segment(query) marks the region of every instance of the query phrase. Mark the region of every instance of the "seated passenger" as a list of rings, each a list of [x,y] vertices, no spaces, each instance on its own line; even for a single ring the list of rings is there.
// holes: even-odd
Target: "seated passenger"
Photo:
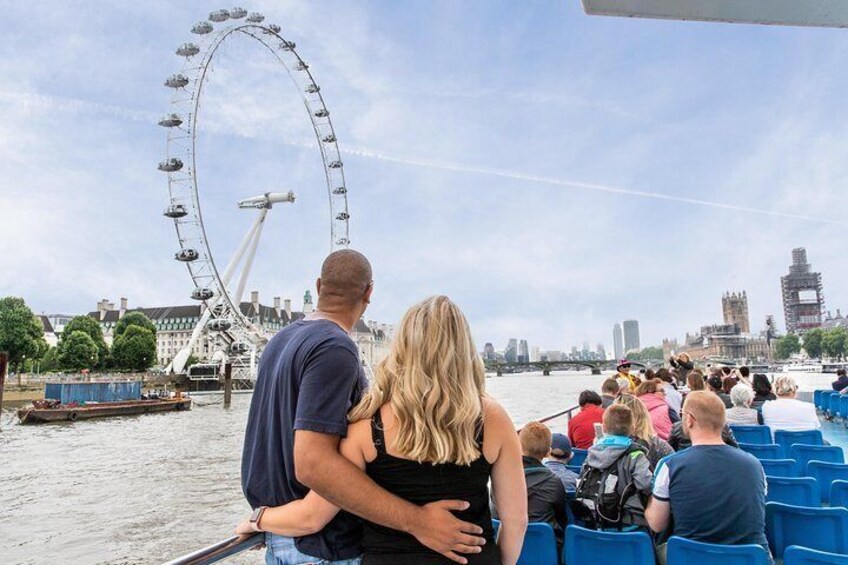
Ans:
[[[554,531],[558,547],[558,555],[562,553],[564,534],[567,523],[566,506],[567,502],[565,489],[560,479],[541,462],[550,453],[552,434],[547,426],[538,422],[530,422],[524,426],[518,434],[521,446],[527,495],[527,509],[529,522],[542,522],[550,524]],[[497,499],[492,501],[492,518],[499,518]]]
[[[763,425],[763,418],[761,412],[752,408],[751,405],[754,399],[754,391],[747,385],[740,383],[735,386],[731,389],[730,396],[733,407],[726,410],[726,420],[729,425]]]
[[[765,532],[765,509],[766,481],[762,466],[753,456],[741,450],[728,447],[722,439],[722,431],[725,426],[725,409],[722,402],[715,394],[697,390],[689,395],[684,404],[682,421],[686,434],[692,438],[692,448],[663,458],[655,472],[652,496],[645,515],[652,530],[701,542],[732,545],[745,544],[759,544],[768,550]],[[660,562],[665,564],[665,544],[658,547]]]
[[[622,404],[614,404],[604,413],[603,424],[604,437],[590,448],[579,478],[572,507],[576,518],[586,520],[591,527],[604,529],[636,530],[647,526],[644,514],[644,504],[649,494],[652,475],[645,447],[630,439],[634,432],[632,410]]]
[[[602,407],[602,398],[595,392],[590,390],[586,390],[580,393],[578,402],[581,411],[568,422],[568,438],[574,448],[581,449],[587,449],[593,444],[595,437],[594,423],[602,423],[604,411]]]
[[[601,388],[602,408],[606,409],[615,402],[616,399],[620,392],[619,384],[614,378],[609,378],[604,381]]]
[[[463,313],[446,297],[437,295],[414,305],[403,317],[388,356],[376,367],[371,387],[349,413],[350,422],[339,451],[388,493],[383,496],[385,505],[435,505],[453,511],[455,518],[480,528],[486,545],[474,547],[475,537],[463,536],[458,550],[469,564],[515,564],[522,548],[527,521],[527,496],[520,456],[521,446],[513,424],[505,410],[485,393],[485,372]],[[363,520],[361,536],[362,565],[453,564],[456,554],[448,548],[441,554],[428,548],[408,533]],[[322,530],[336,515],[339,509],[312,490],[305,497],[281,506],[268,507],[256,522],[239,525],[238,534],[259,530],[283,536],[306,536]],[[273,536],[265,561],[281,565],[292,563],[285,545],[275,554]],[[489,479],[501,523],[496,544],[489,504]],[[335,543],[351,543],[352,531],[346,539],[330,538]]]
[[[773,394],[772,386],[768,378],[765,374],[758,373],[753,375],[753,387],[755,394],[755,396],[751,407],[757,410],[761,410],[763,404],[767,401],[776,400],[777,397]]]
[[[636,388],[635,394],[642,402],[649,412],[651,422],[657,435],[664,440],[668,439],[673,422],[680,419],[676,413],[672,415],[672,411],[665,399],[664,390],[662,386],[662,381],[656,380],[646,380]]]
[[[680,451],[692,447],[691,439],[686,435],[682,420],[673,424],[668,441],[669,445],[676,451]],[[727,445],[738,449],[738,444],[729,425],[725,424],[721,434],[723,441]]]
[[[662,383],[666,401],[672,410],[679,415],[682,405],[683,398],[681,393],[678,391],[671,373],[666,368],[662,368],[657,371],[656,376]]]
[[[832,387],[834,391],[839,392],[843,392],[848,386],[848,377],[844,368],[837,369],[837,379],[832,383]]]
[[[619,397],[617,402],[630,408],[633,414],[634,422],[634,430],[631,438],[638,442],[646,448],[651,471],[653,471],[660,460],[664,457],[674,452],[670,445],[664,440],[657,436],[652,424],[649,413],[641,400],[633,395],[629,394],[624,394]]]
[[[726,408],[732,408],[732,404],[729,395],[723,391],[724,383],[722,371],[715,371],[707,380],[708,389],[717,395],[723,402]]]
[[[798,387],[794,379],[789,376],[778,376],[775,381],[774,388],[777,398],[776,400],[765,402],[762,409],[763,422],[770,427],[773,432],[777,430],[798,431],[803,431],[819,429],[821,425],[815,410],[815,406],[811,403],[797,400],[796,395]]]
[[[551,441],[551,447],[549,459],[543,463],[561,480],[566,491],[574,491],[578,475],[567,467],[573,457],[572,446],[566,435],[559,433],[553,433]]]

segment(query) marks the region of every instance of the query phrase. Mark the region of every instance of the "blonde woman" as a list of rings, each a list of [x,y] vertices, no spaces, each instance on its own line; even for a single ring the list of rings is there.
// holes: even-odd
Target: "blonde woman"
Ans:
[[[382,488],[419,506],[442,500],[461,500],[468,505],[456,513],[457,518],[482,527],[485,546],[466,546],[466,552],[445,557],[425,547],[410,534],[363,521],[362,545],[364,565],[465,563],[515,565],[520,553],[527,521],[527,498],[519,439],[508,413],[485,393],[485,370],[475,347],[466,319],[458,307],[444,295],[428,298],[409,309],[401,322],[388,357],[377,366],[371,388],[349,414],[348,436],[341,443],[340,452],[361,468]],[[285,536],[304,536],[321,530],[340,509],[311,491],[304,499],[264,511],[260,529]],[[492,526],[487,485],[490,479],[501,522],[496,544]],[[251,527],[242,523],[237,532],[247,532]]]
[[[647,454],[651,471],[655,469],[658,462],[664,457],[674,452],[668,442],[657,436],[652,423],[647,409],[641,400],[634,395],[625,393],[617,399],[616,403],[625,405],[630,408],[634,419],[634,431],[633,436],[637,442],[641,444],[648,450]]]

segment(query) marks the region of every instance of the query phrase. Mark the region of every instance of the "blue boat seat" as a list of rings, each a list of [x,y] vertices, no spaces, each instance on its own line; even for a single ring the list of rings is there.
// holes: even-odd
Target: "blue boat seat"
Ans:
[[[829,396],[828,405],[828,413],[833,417],[838,415],[840,399],[840,393],[835,392],[831,392]]]
[[[830,506],[833,507],[843,507],[848,508],[848,481],[836,480],[831,485],[829,496]]]
[[[555,535],[553,529],[549,523],[531,522],[527,527],[521,552],[518,560],[517,565],[548,565],[557,563],[557,557],[558,553]]]
[[[583,467],[579,466],[571,465],[566,465],[566,468],[571,471],[579,475]]]
[[[848,465],[815,460],[808,463],[807,470],[807,475],[813,478],[818,482],[822,495],[822,502],[827,503],[830,501],[830,496],[831,484],[836,480],[848,481]]]
[[[844,419],[848,419],[848,394],[841,394],[839,400],[839,410],[838,408],[839,416]]]
[[[780,477],[795,477],[799,476],[796,466],[796,462],[791,459],[759,459],[760,462],[767,476]]]
[[[768,426],[762,425],[731,425],[730,427],[734,436],[738,443],[755,444],[773,444],[772,439],[771,430]]]
[[[817,430],[799,431],[794,431],[778,430],[774,432],[774,442],[782,447],[784,453],[782,457],[790,457],[791,446],[795,444],[816,445],[824,445],[823,437],[821,431]]]
[[[573,456],[569,463],[570,466],[576,466],[578,467],[582,466],[585,460],[589,450],[579,449],[574,448],[572,451]]]
[[[566,529],[564,552],[564,561],[569,565],[597,565],[604,564],[627,565],[640,565],[653,564],[655,559],[652,540],[646,532],[608,532],[591,530],[570,524]],[[555,559],[546,563],[551,564],[556,563]]]
[[[776,444],[755,444],[739,443],[739,448],[753,455],[758,459],[779,459],[783,457],[783,452],[781,447]]]
[[[787,548],[784,554],[784,565],[848,565],[848,555],[843,555],[819,551],[795,545],[794,545]]]
[[[766,533],[773,556],[781,560],[787,547],[794,545],[799,545],[821,551],[836,553],[848,553],[848,508],[814,508],[793,506],[769,501],[766,505]]]
[[[822,405],[822,396],[825,391],[821,389],[814,390],[813,399],[814,406],[818,409],[820,409]]]
[[[672,535],[667,546],[667,563],[673,564],[722,565],[770,565],[769,555],[763,547],[757,544],[747,545],[723,545],[699,542]]]
[[[777,502],[797,506],[821,507],[821,491],[819,485],[816,480],[810,477],[782,477],[766,476],[768,488],[766,502]]]
[[[807,466],[810,461],[823,461],[835,463],[844,463],[844,456],[842,448],[837,446],[794,444],[790,450],[790,457],[796,461],[796,467],[802,476],[807,476]]]

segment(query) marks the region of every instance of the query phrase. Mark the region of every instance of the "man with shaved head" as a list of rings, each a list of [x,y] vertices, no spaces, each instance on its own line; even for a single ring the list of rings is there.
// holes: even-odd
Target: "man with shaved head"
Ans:
[[[357,348],[349,335],[369,304],[373,288],[371,264],[363,254],[349,249],[332,252],[325,260],[316,283],[318,300],[315,312],[288,325],[270,340],[262,355],[248,418],[242,462],[242,489],[254,512],[248,523],[251,530],[262,531],[262,515],[266,507],[276,507],[304,498],[310,489],[345,510],[387,527],[408,532],[425,545],[445,555],[474,541],[479,545],[486,540],[467,535],[480,533],[479,527],[458,520],[449,510],[451,503],[443,501],[420,507],[394,496],[378,486],[358,467],[339,453],[340,440],[348,433],[347,413],[360,399],[367,386]],[[341,512],[318,533],[295,538],[266,533],[266,564],[315,563],[354,565],[359,563],[361,530],[358,519],[345,512]]]
[[[693,391],[686,396],[681,415],[684,433],[692,440],[692,447],[663,458],[655,470],[651,500],[644,514],[652,530],[702,542],[727,545],[758,544],[768,550],[765,532],[765,509],[766,483],[764,471],[758,460],[748,453],[724,443],[722,434],[725,424],[725,409],[723,401],[711,391]],[[665,562],[665,544],[657,546],[661,564]]]

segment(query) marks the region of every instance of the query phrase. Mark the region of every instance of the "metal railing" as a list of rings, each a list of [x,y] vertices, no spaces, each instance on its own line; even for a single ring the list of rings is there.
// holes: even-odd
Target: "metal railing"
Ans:
[[[205,565],[215,563],[234,555],[257,547],[264,543],[264,534],[259,533],[246,536],[234,536],[162,564],[165,565]],[[570,420],[574,412],[579,410],[579,406],[574,406],[536,420],[543,423],[565,416]]]

